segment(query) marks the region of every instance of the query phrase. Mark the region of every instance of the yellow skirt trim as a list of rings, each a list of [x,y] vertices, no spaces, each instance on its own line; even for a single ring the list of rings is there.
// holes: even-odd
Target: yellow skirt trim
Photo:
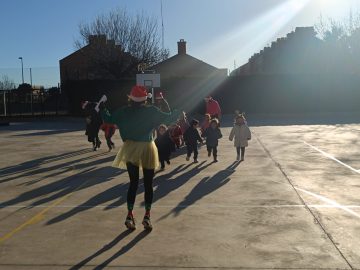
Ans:
[[[148,142],[125,141],[122,147],[119,151],[115,159],[112,164],[112,166],[117,168],[126,169],[126,163],[129,162],[139,167],[147,169],[155,169],[159,166],[159,162],[158,151],[154,141]]]

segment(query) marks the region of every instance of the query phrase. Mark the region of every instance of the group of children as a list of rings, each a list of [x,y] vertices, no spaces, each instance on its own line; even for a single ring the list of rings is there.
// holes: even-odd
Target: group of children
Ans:
[[[86,124],[86,130],[85,134],[88,138],[88,141],[92,143],[92,147],[93,151],[97,151],[98,148],[100,148],[102,142],[99,138],[99,130],[103,130],[105,135],[106,140],[109,151],[115,148],[115,145],[111,139],[114,134],[117,127],[115,124],[108,123],[104,123],[97,108],[98,103],[85,101],[80,105],[84,111]]]
[[[198,163],[198,143],[203,144],[205,140],[208,156],[209,157],[213,156],[213,161],[218,163],[217,154],[218,141],[222,136],[218,119],[215,118],[211,119],[210,115],[206,113],[204,120],[200,126],[198,120],[194,119],[189,123],[186,118],[185,112],[183,114],[176,124],[170,126],[160,125],[157,130],[157,137],[155,141],[158,151],[159,159],[162,171],[165,167],[165,162],[170,165],[170,159],[171,153],[175,151],[175,149],[185,144],[187,149],[186,161],[189,161],[192,154],[193,155],[194,163]],[[251,138],[251,133],[247,125],[247,123],[243,114],[237,113],[235,117],[234,125],[230,133],[229,140],[233,141],[237,152],[236,161],[244,161],[245,149],[248,145],[248,142]]]
[[[107,97],[103,96],[98,103],[89,104],[89,102],[84,102],[82,107],[87,114],[87,130],[88,140],[93,143],[93,150],[99,148],[101,143],[99,139],[98,134],[101,124],[110,150],[114,147],[111,137],[118,126],[123,144],[111,165],[117,168],[127,169],[130,181],[127,193],[127,205],[128,213],[125,220],[126,227],[130,230],[137,229],[133,211],[140,177],[139,172],[141,167],[143,172],[145,211],[142,223],[145,230],[153,230],[150,215],[153,199],[153,181],[155,172],[160,160],[161,169],[165,169],[165,163],[170,164],[170,157],[172,152],[185,145],[187,149],[186,161],[193,155],[194,163],[198,163],[198,143],[206,142],[208,156],[213,156],[213,160],[217,163],[217,153],[218,141],[222,136],[218,120],[215,115],[207,115],[201,125],[201,133],[199,133],[199,121],[194,119],[189,124],[185,113],[180,114],[175,110],[171,112],[167,103],[160,94],[159,97],[160,103],[165,106],[147,106],[146,102],[150,96],[145,87],[137,85],[131,88],[129,99],[129,105],[119,108],[112,113],[106,108],[105,104]],[[234,142],[237,152],[237,160],[244,160],[245,148],[252,137],[243,114],[236,114],[234,126],[230,133],[229,139]],[[156,138],[154,142],[154,132],[156,128]]]
[[[170,164],[170,154],[186,144],[187,152],[186,159],[188,162],[193,154],[194,163],[198,163],[198,143],[203,144],[205,139],[208,157],[213,156],[213,161],[218,163],[217,154],[218,141],[222,136],[218,118],[211,118],[210,114],[206,114],[200,126],[199,120],[193,119],[189,123],[185,113],[183,112],[177,122],[169,126],[162,124],[157,128],[155,143],[157,147],[161,170],[165,170],[165,163]],[[113,124],[100,122],[93,107],[90,107],[90,112],[86,119],[87,124],[86,131],[86,135],[88,135],[88,141],[93,143],[93,150],[95,151],[100,147],[101,142],[98,136],[99,129],[104,131],[109,151],[111,151],[115,146],[111,139],[114,134],[117,127]],[[251,133],[248,127],[243,113],[236,112],[234,125],[230,133],[229,140],[234,141],[234,145],[237,153],[236,160],[240,161],[244,161],[245,150],[251,137]],[[91,104],[86,104],[83,109]]]

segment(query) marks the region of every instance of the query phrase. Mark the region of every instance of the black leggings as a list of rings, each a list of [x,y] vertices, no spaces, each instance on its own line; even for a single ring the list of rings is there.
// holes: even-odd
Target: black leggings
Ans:
[[[194,160],[197,160],[198,154],[197,144],[188,144],[187,147],[187,156],[190,157],[193,152],[194,154]]]
[[[241,150],[241,157],[244,157],[245,153],[245,147],[236,147],[237,153],[237,155],[240,155],[240,148]]]
[[[130,179],[130,184],[127,195],[127,202],[128,210],[133,210],[137,191],[139,182],[139,167],[133,164],[128,162],[127,164],[127,168]],[[144,193],[145,201],[145,209],[150,211],[152,203],[153,199],[153,186],[152,184],[154,176],[154,169],[143,169],[144,179],[144,183],[145,195]]]
[[[216,159],[217,157],[217,146],[207,146],[207,149],[208,153],[212,154],[210,153],[212,153],[214,158]]]

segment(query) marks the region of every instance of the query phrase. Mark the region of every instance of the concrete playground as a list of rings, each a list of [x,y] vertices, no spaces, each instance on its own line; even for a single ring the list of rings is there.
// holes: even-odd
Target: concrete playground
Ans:
[[[235,162],[236,152],[228,137],[231,127],[225,123],[222,127],[223,138],[219,142],[219,162],[214,164],[203,146],[199,149],[199,164],[186,161],[182,150],[177,152],[165,171],[157,173],[154,180],[153,231],[149,233],[143,230],[141,223],[143,212],[143,185],[139,186],[135,214],[138,224],[138,229],[130,233],[124,226],[128,180],[127,172],[109,166],[122,143],[117,131],[114,137],[117,151],[107,152],[104,136],[101,132],[102,147],[94,153],[84,134],[84,120],[65,118],[53,121],[38,121],[12,124],[0,128],[0,269],[20,270],[65,269],[360,269],[360,123],[359,118],[343,116],[341,120],[330,117],[302,121],[299,115],[293,122],[288,119],[247,116],[253,137],[247,150],[244,163]]]

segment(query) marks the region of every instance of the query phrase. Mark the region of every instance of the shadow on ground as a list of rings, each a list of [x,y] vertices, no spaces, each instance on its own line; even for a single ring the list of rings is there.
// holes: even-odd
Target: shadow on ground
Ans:
[[[241,162],[236,161],[230,165],[225,169],[218,172],[214,175],[210,177],[204,177],[191,191],[183,200],[168,213],[158,219],[160,220],[164,219],[172,214],[177,217],[181,212],[201,199],[206,196],[220,188],[226,184],[230,181],[230,176],[234,173],[236,168]]]
[[[69,269],[70,270],[76,270],[80,269],[92,260],[100,255],[116,246],[119,242],[126,238],[129,234],[130,236],[131,231],[127,230],[125,231],[124,231],[113,240],[109,243],[105,245],[99,250]],[[149,232],[144,230],[139,233],[136,237],[127,244],[122,247],[122,248],[109,258],[95,267],[94,269],[98,270],[106,268],[111,262],[120,257],[126,253],[130,250],[139,242],[146,237],[149,233]]]

